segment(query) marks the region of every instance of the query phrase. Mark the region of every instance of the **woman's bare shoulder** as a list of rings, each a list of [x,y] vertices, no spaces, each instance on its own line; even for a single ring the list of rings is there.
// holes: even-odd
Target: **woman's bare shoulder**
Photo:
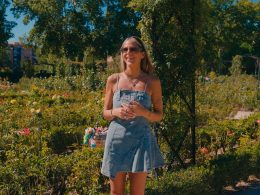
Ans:
[[[160,83],[160,80],[157,76],[153,75],[147,75],[147,79],[149,83],[153,84],[156,83]]]
[[[147,89],[148,88],[147,90],[152,97],[154,93],[155,95],[158,91],[159,90],[160,92],[161,88],[161,84],[160,81],[158,77],[153,75],[147,75],[147,87],[148,85]]]
[[[115,73],[111,75],[110,75],[107,80],[108,83],[116,83],[119,75],[119,73]]]

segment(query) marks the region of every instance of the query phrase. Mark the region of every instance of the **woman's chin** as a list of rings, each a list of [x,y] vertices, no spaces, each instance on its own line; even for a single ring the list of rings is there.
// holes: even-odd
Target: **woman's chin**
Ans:
[[[126,62],[127,67],[135,67],[137,65],[133,62]]]

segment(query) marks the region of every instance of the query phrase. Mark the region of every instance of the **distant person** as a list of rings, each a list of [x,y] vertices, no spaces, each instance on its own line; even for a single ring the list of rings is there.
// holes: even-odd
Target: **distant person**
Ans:
[[[111,75],[107,80],[104,108],[103,112],[104,118],[111,121],[107,135],[101,173],[110,178],[110,193],[120,195],[125,193],[125,185],[126,175],[128,174],[130,182],[130,193],[133,195],[140,195],[144,194],[147,174],[154,168],[163,166],[164,162],[155,138],[149,125],[150,122],[157,122],[161,120],[163,115],[163,110],[161,86],[159,79],[152,75],[153,68],[144,44],[140,38],[133,36],[126,39],[123,43],[120,50],[121,54],[121,64],[122,72]]]

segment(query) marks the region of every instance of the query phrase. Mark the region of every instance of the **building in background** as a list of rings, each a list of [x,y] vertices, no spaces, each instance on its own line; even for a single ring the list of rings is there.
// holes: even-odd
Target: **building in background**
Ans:
[[[10,48],[10,67],[13,71],[14,70],[21,67],[21,62],[24,61],[29,61],[33,64],[36,64],[37,62],[37,60],[32,47],[26,47],[20,43],[16,42],[12,43],[9,43],[8,46],[9,50]]]

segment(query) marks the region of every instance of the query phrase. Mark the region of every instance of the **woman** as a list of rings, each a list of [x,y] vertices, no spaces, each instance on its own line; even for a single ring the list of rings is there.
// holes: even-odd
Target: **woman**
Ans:
[[[107,135],[101,173],[110,178],[110,194],[124,195],[126,175],[128,174],[130,182],[130,193],[133,195],[144,195],[147,173],[154,168],[163,166],[163,159],[153,134],[149,126],[149,122],[157,122],[161,120],[163,115],[162,96],[160,81],[155,77],[151,75],[152,71],[152,65],[143,42],[137,37],[133,36],[128,38],[124,41],[120,50],[121,54],[121,60],[122,72],[112,75],[107,79],[105,101],[103,114],[106,119],[111,121]],[[150,109],[152,105],[153,110]]]

